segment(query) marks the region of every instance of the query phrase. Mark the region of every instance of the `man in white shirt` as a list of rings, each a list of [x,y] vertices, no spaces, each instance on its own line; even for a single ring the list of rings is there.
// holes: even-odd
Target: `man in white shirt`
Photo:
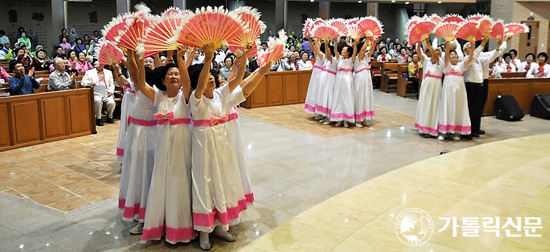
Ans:
[[[489,39],[487,36],[478,48],[475,49],[473,58],[464,73],[465,86],[467,93],[468,107],[471,124],[471,135],[464,135],[463,138],[468,139],[472,139],[472,137],[479,137],[479,132],[481,120],[482,112],[481,108],[483,91],[483,69],[479,57],[482,51]],[[464,54],[469,56],[470,50],[474,50],[475,42],[472,41],[465,44],[464,47]]]
[[[112,72],[110,70],[104,69],[104,67],[97,62],[94,65],[94,69],[86,71],[86,72],[82,80],[81,85],[85,87],[94,87],[94,100],[96,116],[96,125],[103,126],[103,123],[101,118],[102,114],[102,109],[104,102],[107,106],[107,123],[114,123],[113,117],[113,113],[116,105],[113,94],[114,92],[114,84]]]
[[[66,90],[70,89],[74,89],[76,85],[75,76],[76,73],[74,72],[69,75],[65,70],[65,60],[61,58],[57,57],[54,60],[55,71],[50,74],[49,76],[47,90],[50,91]]]

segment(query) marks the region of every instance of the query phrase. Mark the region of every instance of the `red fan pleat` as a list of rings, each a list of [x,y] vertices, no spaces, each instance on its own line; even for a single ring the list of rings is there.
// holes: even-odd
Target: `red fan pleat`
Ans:
[[[336,28],[333,27],[328,25],[321,25],[316,27],[315,27],[313,31],[314,37],[315,37],[322,40],[330,40],[335,39],[339,37],[339,34]]]
[[[493,21],[487,18],[483,18],[479,20],[478,21],[479,25],[478,28],[481,33],[485,36],[489,36],[490,34],[490,32],[493,26]]]
[[[118,47],[124,50],[136,50],[143,41],[145,35],[146,29],[150,28],[154,23],[145,16],[141,16],[133,18],[131,24],[127,26],[127,29],[120,36],[117,41],[117,47]]]
[[[265,26],[262,21],[259,20],[259,14],[256,14],[256,10],[249,7],[242,7],[234,11],[243,23],[244,27],[246,27],[246,30],[234,39],[228,42],[230,46],[235,46],[246,47],[247,43],[254,42],[265,29]]]
[[[182,28],[186,20],[182,15],[179,14],[175,15],[171,15],[164,17],[164,19],[149,29],[146,35],[146,38],[143,44],[143,51],[147,53],[150,52],[157,52],[169,50],[173,50],[177,49],[178,45],[177,40],[178,35],[178,31]]]
[[[117,37],[120,36],[120,32],[126,30],[126,20],[129,16],[128,14],[124,14],[122,15],[114,18],[106,25],[105,25],[103,30],[102,31],[103,37],[107,40],[113,42],[115,42]]]
[[[349,34],[348,26],[346,24],[345,20],[341,19],[336,19],[331,22],[330,23],[331,26],[335,27],[338,31],[340,36],[348,36]]]
[[[100,49],[98,59],[100,65],[110,65],[117,64],[122,60],[123,56],[122,52],[112,44],[110,42],[107,42],[103,43]]]
[[[456,33],[455,36],[464,40],[471,41],[472,39],[477,40],[478,40],[482,39],[482,35],[480,31],[478,29],[478,22],[476,21],[466,21],[459,25],[460,27]]]
[[[444,16],[442,22],[444,22],[448,23],[453,22],[460,23],[464,21],[464,18],[456,14],[452,14]]]
[[[490,33],[491,38],[498,39],[503,39],[504,35],[504,26],[502,22],[498,22],[493,25],[493,26]]]
[[[508,24],[504,26],[504,31],[506,35],[514,35],[522,33],[526,33],[529,32],[529,28],[526,25],[522,24],[512,23],[513,24]]]
[[[454,23],[442,23],[436,27],[435,30],[435,35],[440,37],[446,40],[447,41],[451,41],[455,39],[456,39],[455,34],[458,30],[460,28],[458,24]]]
[[[358,24],[360,28],[364,31],[365,35],[372,37],[378,37],[382,35],[383,31],[382,26],[378,19],[377,19],[373,17],[367,17],[361,19]]]
[[[436,25],[434,22],[430,21],[422,21],[413,26],[413,27],[409,32],[409,41],[411,45],[414,45],[426,39],[431,33],[435,27]]]

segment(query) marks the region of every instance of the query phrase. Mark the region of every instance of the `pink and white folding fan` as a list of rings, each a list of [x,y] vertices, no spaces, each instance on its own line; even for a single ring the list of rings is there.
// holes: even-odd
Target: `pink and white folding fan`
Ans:
[[[474,21],[478,21],[484,18],[485,18],[489,19],[490,17],[490,16],[478,13],[477,14],[471,15],[467,17],[467,20]]]
[[[348,25],[347,27],[346,22],[344,19],[338,18],[340,19],[334,19],[330,21],[330,25],[334,27],[338,30],[340,36],[348,36],[349,34]]]
[[[321,40],[330,40],[335,39],[339,37],[339,33],[337,29],[334,27],[324,24],[326,25],[322,25],[316,26],[312,32],[315,38],[317,38]]]
[[[100,49],[96,51],[95,56],[98,60],[100,65],[110,65],[117,64],[122,60],[123,56],[123,54],[120,49],[116,48],[111,42],[107,41],[103,41],[103,42],[100,47]]]
[[[244,32],[242,23],[238,17],[233,13],[228,11],[221,7],[213,7],[208,6],[207,8],[203,7],[196,10],[195,14],[182,28],[177,41],[179,43],[194,47],[202,48],[205,44],[213,43],[215,49],[219,48],[223,44],[227,45],[228,41],[232,40]]]
[[[177,7],[170,7],[166,9],[161,15],[161,16],[172,15],[178,15],[182,14],[182,10]]]
[[[176,50],[179,44],[177,41],[179,34],[184,24],[190,19],[192,15],[184,15],[180,13],[170,12],[160,18],[160,21],[153,26],[147,29],[144,41],[142,45],[139,45],[137,49],[138,53],[148,56],[163,51],[172,50]]]
[[[429,20],[433,22],[437,25],[443,21],[443,19],[439,16],[436,14],[432,14],[429,18]]]
[[[120,36],[121,31],[125,31],[126,21],[127,19],[132,16],[130,13],[123,13],[118,16],[113,18],[108,24],[104,25],[104,27],[102,30],[103,37],[107,40],[116,43],[116,37]]]
[[[457,14],[449,14],[445,16],[444,15],[442,23],[443,22],[453,22],[460,23],[464,21],[464,18],[461,16]]]
[[[303,30],[303,33],[304,37],[308,38],[312,36],[311,31],[313,27],[313,22],[315,22],[311,19],[309,18],[307,19],[306,20],[304,24]]]
[[[126,30],[121,31],[118,37],[115,38],[117,47],[124,50],[136,50],[141,43],[142,45],[145,35],[145,31],[156,23],[155,17],[150,14],[150,9],[143,4],[139,4],[135,6],[136,10],[132,15],[132,16],[126,19]]]
[[[353,18],[349,19],[346,21],[347,25],[357,25],[359,21],[359,19],[357,18]]]
[[[428,38],[434,29],[436,25],[434,22],[430,21],[422,21],[413,26],[413,27],[409,33],[409,44],[414,45]]]
[[[262,55],[258,58],[258,62],[260,67],[270,62],[274,62],[277,61],[284,56],[284,47],[286,43],[287,38],[286,34],[284,30],[280,30],[278,33],[278,38],[269,38],[268,44],[268,48],[269,48],[268,52]]]
[[[241,57],[244,51],[242,51],[246,48],[244,47],[228,46],[228,49],[238,57]],[[255,43],[252,50],[248,55],[248,57],[257,57],[258,55],[257,47],[256,43]]]
[[[242,23],[246,28],[243,33],[240,34],[235,38],[227,43],[231,46],[242,47],[247,47],[248,43],[253,42],[258,38],[260,34],[264,32],[267,26],[260,20],[260,14],[257,10],[252,8],[253,7],[245,6],[237,9],[233,11],[242,22]]]
[[[504,35],[504,25],[501,21],[497,21],[493,26],[490,33],[491,38],[498,39],[503,39]]]
[[[529,32],[529,28],[524,24],[511,23],[504,26],[504,33],[509,36],[518,34],[523,33],[527,33]]]
[[[410,20],[406,23],[407,31],[406,29],[405,35],[408,35],[410,30],[420,21],[422,20],[417,16],[414,16],[409,19]]]
[[[455,35],[458,38],[460,38],[467,41],[471,41],[472,39],[477,40],[478,40],[482,39],[482,35],[480,31],[478,29],[478,22],[476,21],[466,21],[459,24],[460,28],[458,30]]]
[[[360,38],[365,36],[362,29],[361,30],[357,24],[351,24],[353,25],[348,25],[349,35],[352,39],[356,40],[356,41],[360,39]]]
[[[370,16],[369,17],[361,18],[358,24],[360,28],[364,31],[365,35],[372,37],[378,37],[382,35],[383,33],[382,25],[378,19],[374,17]]]
[[[479,25],[478,26],[479,31],[484,35],[482,36],[490,36],[490,33],[493,26],[493,20],[489,17],[485,17],[478,20]]]
[[[455,39],[456,39],[455,34],[458,30],[460,28],[458,24],[453,22],[449,23],[443,23],[439,24],[434,30],[435,30],[435,35],[444,39],[447,41],[451,41]]]

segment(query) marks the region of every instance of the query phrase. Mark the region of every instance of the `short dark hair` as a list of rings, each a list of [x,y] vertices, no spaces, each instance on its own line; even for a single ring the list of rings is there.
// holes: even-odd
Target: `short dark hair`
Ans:
[[[235,64],[234,63],[234,61],[230,54],[228,54],[224,59],[224,65],[225,67],[225,62],[228,58],[231,59],[231,65]]]
[[[5,31],[4,30],[0,30],[0,35],[5,35]]]
[[[196,64],[188,67],[188,70],[190,78],[191,83],[191,87],[194,91],[197,88],[199,76],[204,66],[204,64]],[[216,87],[219,87],[220,83],[218,78],[218,74],[215,70],[211,69],[210,72],[214,77],[215,83],[216,83]]]
[[[525,57],[526,58],[531,55],[531,57],[532,55],[534,59],[536,57],[534,53],[527,53]]]
[[[353,53],[353,47],[349,46],[340,46],[338,49],[339,53],[340,53],[340,55],[345,47],[349,48],[347,49],[349,53],[350,58],[351,57]]]
[[[12,72],[13,72],[14,69],[17,64],[23,64],[23,61],[22,63],[20,56],[18,59],[14,60],[11,61],[9,67],[9,71]]]
[[[543,57],[545,57],[545,62],[548,61],[548,54],[546,52],[542,52],[538,54],[537,57],[538,58],[542,56]]]
[[[512,57],[510,53],[504,53],[502,57],[504,59],[506,59],[508,57],[512,58]]]
[[[518,55],[518,51],[516,49],[512,49],[508,52],[510,53],[514,53],[517,57]]]

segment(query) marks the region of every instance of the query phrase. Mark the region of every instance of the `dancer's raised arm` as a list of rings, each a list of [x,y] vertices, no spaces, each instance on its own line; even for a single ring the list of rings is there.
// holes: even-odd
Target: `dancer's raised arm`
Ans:
[[[450,57],[451,43],[450,41],[446,41],[445,52],[445,67],[448,67],[450,63]]]
[[[204,64],[198,79],[197,87],[195,91],[195,98],[197,99],[201,99],[207,87],[210,73],[210,68],[213,58],[215,49],[213,44],[209,43],[203,47],[203,50],[205,54]]]
[[[151,86],[147,85],[145,79],[145,72],[144,59],[140,59],[139,58],[138,54],[134,55],[134,58],[139,59],[139,69],[137,81],[137,89],[141,92],[148,98],[152,101],[154,102],[155,91],[154,90]]]
[[[238,68],[236,76],[233,79],[229,80],[227,84],[229,85],[230,92],[232,92],[240,83],[243,80],[245,71],[246,70],[246,66],[241,63],[241,64]],[[243,60],[247,58],[248,54],[253,50],[252,42],[250,43],[249,43],[246,50],[244,51],[242,57],[241,55],[241,60]],[[235,66],[236,65],[232,66],[235,67]]]
[[[182,90],[186,101],[188,101],[191,93],[191,88],[190,79],[187,66],[183,58],[183,54],[186,52],[188,47],[183,45],[179,45],[177,49],[177,63],[180,74],[181,77],[180,82],[182,86]]]

